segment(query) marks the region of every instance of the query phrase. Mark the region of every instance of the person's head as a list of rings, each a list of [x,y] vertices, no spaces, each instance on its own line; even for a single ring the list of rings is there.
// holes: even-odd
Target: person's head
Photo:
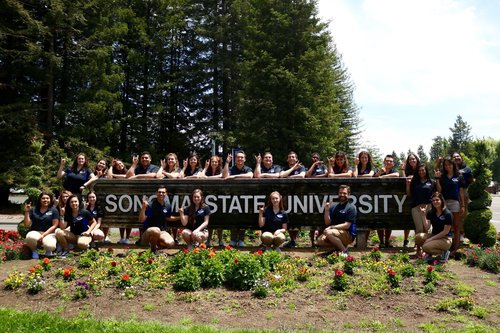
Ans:
[[[204,198],[203,193],[201,189],[197,189],[193,190],[190,196],[191,204],[197,207],[201,207],[204,203]]]
[[[72,194],[73,193],[67,190],[64,190],[60,192],[60,197],[59,195],[58,203],[60,207],[65,207],[67,202],[67,201]]]
[[[358,154],[358,158],[359,162],[358,165],[358,169],[360,169],[364,166],[367,169],[371,170],[372,168],[372,160],[371,156],[368,151],[362,151]]]
[[[387,169],[392,169],[394,166],[394,159],[393,155],[389,154],[385,156],[384,161],[384,167]]]
[[[348,201],[350,193],[350,187],[347,185],[340,185],[338,193],[338,198],[340,203],[344,203]]]
[[[151,159],[151,154],[147,151],[142,151],[140,155],[140,162],[143,167],[144,168],[148,168],[151,163],[152,157]]]
[[[273,164],[273,157],[271,153],[269,152],[265,152],[262,159],[262,163],[266,168],[270,168]]]
[[[113,168],[112,170],[114,174],[126,174],[126,169],[124,163],[120,160],[116,158],[113,164]]]
[[[405,170],[406,174],[408,174],[412,172],[413,170],[417,170],[417,167],[420,163],[420,161],[417,155],[413,153],[410,153],[407,157],[407,158],[405,162]]]
[[[78,212],[80,209],[80,201],[77,195],[73,194],[68,198],[68,199],[66,203],[65,211],[67,215],[70,212]]]
[[[452,159],[454,160],[458,167],[461,167],[463,162],[462,156],[457,152],[454,152],[452,155]]]
[[[239,168],[243,167],[246,160],[246,155],[244,151],[242,150],[241,150],[237,152],[236,157],[235,163]]]
[[[445,200],[443,196],[440,192],[436,192],[432,194],[431,198],[432,210],[434,210],[434,211],[438,209],[442,211],[443,210],[446,208]]]
[[[175,170],[179,167],[178,158],[176,154],[174,153],[168,153],[165,158],[167,166],[167,171],[171,170]]]
[[[46,191],[42,191],[39,195],[37,201],[36,207],[38,210],[42,208],[48,208],[53,206],[53,203],[54,199],[52,194]]]
[[[161,203],[163,203],[165,198],[167,194],[167,190],[166,186],[160,185],[157,189],[156,194],[157,200]]]
[[[422,163],[418,165],[418,169],[417,174],[418,172],[418,178],[421,180],[430,179],[429,171],[427,165]]]
[[[83,168],[88,168],[88,160],[86,156],[82,151],[81,153],[77,154],[77,155],[74,160],[71,168],[74,170],[77,170]]]
[[[280,210],[284,210],[284,205],[281,194],[279,192],[275,191],[269,195],[267,207],[277,208]]]
[[[97,201],[97,197],[95,192],[94,191],[90,191],[87,195],[87,204],[88,202],[89,206],[94,207],[96,205]]]
[[[217,155],[213,155],[210,159],[210,167],[217,172],[220,171],[220,170],[222,166],[222,161],[221,157]]]
[[[197,154],[195,153],[191,153],[188,159],[188,164],[190,168],[194,170],[200,166],[200,161]]]
[[[298,163],[298,155],[294,151],[290,151],[287,156],[287,163],[290,165],[288,166],[296,165],[294,164]]]
[[[96,165],[94,172],[94,174],[96,174],[100,171],[103,174],[105,174],[107,167],[107,163],[105,159],[100,159]]]
[[[335,154],[334,159],[335,157],[335,164],[334,166],[339,170],[345,171],[346,170],[348,166],[348,162],[347,157],[345,153],[341,151],[337,151]]]
[[[321,160],[321,158],[319,154],[320,153],[314,152],[315,153],[311,154],[311,163],[314,163]]]
[[[444,158],[443,162],[443,166],[442,173],[444,174],[448,174],[455,175],[455,176],[459,175],[459,170],[457,164],[456,164],[454,159],[453,159],[449,156],[448,156]]]

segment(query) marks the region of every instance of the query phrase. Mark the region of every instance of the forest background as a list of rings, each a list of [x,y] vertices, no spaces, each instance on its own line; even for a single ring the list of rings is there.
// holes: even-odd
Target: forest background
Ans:
[[[0,37],[0,181],[1,203],[11,187],[44,187],[55,189],[60,185],[55,176],[61,156],[72,158],[79,152],[85,152],[93,164],[100,158],[120,158],[129,163],[133,154],[146,150],[151,151],[155,165],[169,152],[175,152],[181,161],[194,151],[205,160],[214,152],[225,156],[233,147],[241,147],[248,153],[247,164],[254,166],[253,155],[270,150],[276,163],[284,165],[288,151],[295,150],[307,166],[311,152],[319,152],[324,159],[340,149],[351,157],[361,148],[367,148],[379,163],[382,156],[376,146],[362,147],[362,122],[354,98],[354,86],[325,22],[319,19],[316,1],[300,0],[281,1],[271,0],[85,0],[20,1],[16,0],[0,0]],[[473,155],[475,140],[466,121],[458,115],[449,137],[436,137],[428,156],[421,145],[417,152],[422,160],[429,163],[437,157],[458,149],[468,157]],[[496,180],[500,178],[500,140],[487,139],[489,165]],[[393,153],[403,159],[407,152]]]

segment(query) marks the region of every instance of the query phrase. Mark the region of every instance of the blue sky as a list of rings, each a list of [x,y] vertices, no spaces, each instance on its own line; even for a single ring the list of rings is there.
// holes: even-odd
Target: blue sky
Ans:
[[[359,108],[362,122],[362,146],[378,146],[381,153],[415,151],[421,143],[428,154],[434,136],[448,137],[458,114],[472,127],[472,135],[477,138],[489,137],[500,140],[500,18],[500,0],[417,0],[319,0],[319,15],[325,21],[330,22],[329,27],[338,50],[355,86],[354,99]]]

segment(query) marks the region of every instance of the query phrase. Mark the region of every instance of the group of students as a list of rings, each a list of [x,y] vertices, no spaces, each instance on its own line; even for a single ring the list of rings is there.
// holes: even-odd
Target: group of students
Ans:
[[[369,153],[362,150],[355,159],[353,167],[349,166],[348,158],[344,152],[337,152],[324,163],[316,152],[312,154],[310,167],[306,169],[299,161],[298,156],[295,152],[290,152],[287,157],[287,165],[282,167],[274,163],[272,154],[268,152],[255,156],[256,165],[254,170],[246,165],[246,154],[241,150],[235,154],[234,165],[229,167],[234,157],[229,153],[223,167],[221,156],[213,156],[205,162],[205,167],[201,169],[199,156],[192,154],[184,161],[181,169],[176,154],[170,153],[161,161],[161,166],[152,165],[151,153],[147,152],[132,156],[132,165],[127,169],[121,160],[113,159],[109,168],[105,159],[98,161],[94,170],[89,167],[87,157],[82,153],[78,154],[70,167],[66,167],[66,160],[62,159],[57,175],[64,179],[62,192],[56,207],[52,205],[53,199],[50,194],[42,192],[34,209],[27,203],[25,217],[25,225],[31,225],[31,230],[39,232],[39,237],[32,234],[27,242],[33,251],[37,244],[43,244],[49,255],[55,250],[56,242],[60,243],[63,255],[73,243],[81,249],[88,248],[92,241],[108,241],[108,228],[100,228],[103,215],[97,206],[95,193],[91,190],[87,196],[87,202],[82,202],[81,192],[86,188],[91,188],[93,182],[100,178],[117,179],[162,179],[217,178],[221,179],[244,178],[365,177],[407,177],[407,196],[411,198],[412,216],[415,226],[417,254],[422,256],[422,251],[430,253],[425,241],[417,236],[429,230],[429,220],[422,212],[433,211],[432,198],[436,191],[441,193],[443,202],[442,215],[447,217],[450,212],[454,239],[450,243],[451,250],[456,252],[460,239],[460,225],[468,200],[465,189],[472,181],[472,172],[457,152],[444,159],[440,158],[436,163],[434,180],[425,164],[421,164],[417,155],[411,153],[401,165],[401,172],[396,168],[392,154],[385,156],[382,168],[376,168]],[[177,217],[169,213],[168,219],[180,219],[183,225],[198,221],[192,228],[182,232],[181,236],[186,244],[206,242],[210,243],[211,233],[207,229],[209,212],[203,202],[203,194],[199,189],[197,194],[191,194],[191,204],[195,201],[204,208],[189,207],[187,216],[182,208]],[[291,239],[285,243],[285,238],[273,239],[272,243],[277,248],[282,246],[295,247],[298,230],[288,230]],[[244,230],[231,230],[230,246],[244,246]],[[390,246],[391,230],[377,230],[381,248]],[[159,244],[165,247],[177,243],[177,228],[172,228],[170,238],[164,236]],[[311,242],[321,245],[326,236],[325,231],[313,231],[311,233]],[[129,243],[131,228],[120,228],[120,243]],[[268,207],[261,214],[270,220],[269,210],[278,193],[270,194]],[[144,215],[140,216],[141,223],[148,220],[149,203],[143,203]],[[147,244],[150,238],[156,239],[164,230],[159,233],[143,233]],[[404,246],[408,246],[409,229],[404,232]],[[222,230],[217,230],[219,245],[223,245]],[[281,227],[271,232],[285,235]],[[267,246],[269,237],[264,237],[263,244]],[[259,217],[259,227],[263,227]],[[282,204],[281,196],[278,204]],[[196,215],[199,209],[200,215]]]

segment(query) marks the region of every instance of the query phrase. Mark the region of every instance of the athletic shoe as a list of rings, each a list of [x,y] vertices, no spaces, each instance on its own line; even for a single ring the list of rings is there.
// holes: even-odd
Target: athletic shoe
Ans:
[[[444,252],[441,256],[438,262],[440,263],[438,264],[443,264],[447,262],[449,258],[450,252],[449,250],[448,250]]]
[[[219,246],[223,247],[224,246],[225,246],[224,242],[221,240],[219,240],[219,244],[218,242]]]
[[[128,239],[124,239],[122,243],[123,244],[129,245],[130,244],[130,240],[127,238]]]
[[[245,247],[244,241],[243,240],[239,240],[237,246],[238,247]]]
[[[279,253],[282,253],[282,251],[280,247],[275,247],[274,250]]]
[[[231,240],[229,244],[229,246],[234,247],[236,246],[236,241]]]
[[[67,250],[63,250],[60,255],[61,258],[66,258],[68,254],[68,251]]]
[[[293,240],[289,240],[291,241],[286,242],[283,246],[287,248],[293,248],[297,246],[295,241]]]
[[[109,237],[107,235],[104,240],[104,243],[111,243],[111,241]]]
[[[50,258],[54,257],[54,255],[52,251],[46,251],[45,253],[45,257]]]
[[[409,245],[409,240],[404,240],[403,245],[403,247],[407,248]]]
[[[75,245],[71,243],[68,244],[68,249],[71,250],[73,250],[75,247]]]
[[[39,255],[37,251],[35,250],[33,251],[32,249],[32,259],[39,259]]]
[[[431,265],[434,263],[434,259],[432,255],[428,254],[430,255],[427,255],[425,259],[428,264]]]
[[[207,248],[211,247],[211,243],[208,239],[205,243],[205,245]]]

